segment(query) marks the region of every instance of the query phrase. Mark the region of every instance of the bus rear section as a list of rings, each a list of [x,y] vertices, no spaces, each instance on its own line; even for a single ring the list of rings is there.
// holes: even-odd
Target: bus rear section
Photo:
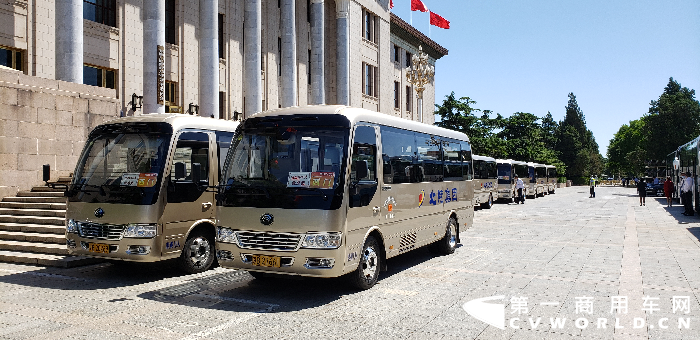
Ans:
[[[513,160],[496,159],[497,167],[498,193],[497,200],[502,200],[508,202],[513,202],[515,189],[514,170]]]
[[[336,277],[344,275],[358,288],[367,289],[376,283],[380,271],[386,268],[386,259],[429,244],[437,252],[452,253],[459,241],[459,232],[471,226],[473,218],[473,190],[471,180],[471,148],[467,137],[463,134],[362,109],[325,105],[281,109],[257,114],[243,123],[230,149],[217,202],[217,256],[221,266],[248,270],[257,279],[271,273],[318,277]]]
[[[474,177],[474,187],[475,207],[478,203],[483,208],[489,209],[492,207],[494,199],[498,197],[498,180],[496,159],[491,157],[475,155],[473,155]]]
[[[220,171],[220,161],[224,159],[238,123],[183,115],[161,114],[148,114],[118,119],[96,127],[89,135],[75,171],[73,180],[67,189],[66,232],[67,247],[71,254],[107,259],[140,262],[152,262],[179,257],[179,264],[186,272],[195,273],[207,270],[214,262],[215,220],[214,193],[207,187],[216,185]]]

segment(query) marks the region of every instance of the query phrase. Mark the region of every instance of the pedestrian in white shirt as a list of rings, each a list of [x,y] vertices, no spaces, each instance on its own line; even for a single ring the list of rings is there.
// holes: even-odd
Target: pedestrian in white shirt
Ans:
[[[516,188],[518,195],[516,199],[516,203],[519,204],[522,202],[524,205],[525,201],[523,194],[524,187],[524,183],[516,174],[514,177],[516,184]]]
[[[694,216],[694,211],[692,205],[692,199],[694,183],[691,172],[684,173],[686,176],[682,183],[681,190],[681,196],[683,200],[683,204],[685,208],[683,215],[688,216]]]

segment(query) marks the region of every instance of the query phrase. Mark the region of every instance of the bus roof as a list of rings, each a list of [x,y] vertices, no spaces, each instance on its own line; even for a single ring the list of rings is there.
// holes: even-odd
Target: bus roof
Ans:
[[[112,124],[131,123],[164,122],[170,124],[173,128],[174,131],[184,128],[198,128],[210,130],[231,131],[235,131],[240,122],[236,121],[231,121],[184,114],[168,113],[152,113],[150,114],[142,114],[114,119],[101,124],[99,125]]]
[[[472,157],[473,160],[480,160],[492,162],[496,162],[496,159],[492,157],[476,155],[473,154]]]
[[[556,166],[552,165],[545,165],[546,168],[556,168]]]
[[[514,161],[511,159],[496,159],[496,162],[499,164],[513,164]]]
[[[522,165],[526,165],[529,163],[522,161],[513,160],[513,163],[512,164]]]
[[[387,126],[451,138],[469,142],[468,136],[460,132],[439,127],[418,122],[408,120],[381,113],[379,113],[365,109],[339,105],[312,105],[310,106],[303,106],[269,110],[255,114],[251,118],[265,117],[281,115],[296,115],[303,114],[328,115],[335,114],[344,116],[353,124],[359,122],[375,123]]]
[[[543,164],[531,162],[527,162],[528,166],[539,167],[545,167],[545,165]]]

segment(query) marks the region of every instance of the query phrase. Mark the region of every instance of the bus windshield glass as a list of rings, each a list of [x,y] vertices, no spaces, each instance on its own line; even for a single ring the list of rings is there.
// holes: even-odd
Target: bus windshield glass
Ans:
[[[512,177],[511,170],[511,164],[503,163],[501,163],[497,165],[498,184],[510,184],[511,182]]]
[[[73,182],[66,193],[70,201],[75,202],[147,205],[153,204],[157,201],[162,175],[166,162],[168,149],[172,134],[172,129],[169,124],[159,123],[150,124],[141,123],[137,124],[120,124],[100,126],[91,132],[78,164]]]
[[[226,161],[219,204],[224,206],[239,207],[334,210],[339,208],[342,202],[348,143],[349,129],[341,126],[318,126],[318,121],[309,120],[316,124],[305,125],[306,121],[302,119],[287,122],[277,121],[268,118],[268,124],[261,118],[247,121],[234,139]]]

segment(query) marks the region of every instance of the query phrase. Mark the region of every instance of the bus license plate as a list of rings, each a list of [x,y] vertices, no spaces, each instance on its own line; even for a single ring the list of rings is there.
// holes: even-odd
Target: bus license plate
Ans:
[[[89,245],[89,249],[87,249],[91,252],[99,253],[103,253],[108,254],[109,252],[109,246],[108,244],[90,243]]]
[[[254,266],[271,267],[280,268],[281,264],[281,258],[276,256],[256,255],[252,255],[252,265]]]

